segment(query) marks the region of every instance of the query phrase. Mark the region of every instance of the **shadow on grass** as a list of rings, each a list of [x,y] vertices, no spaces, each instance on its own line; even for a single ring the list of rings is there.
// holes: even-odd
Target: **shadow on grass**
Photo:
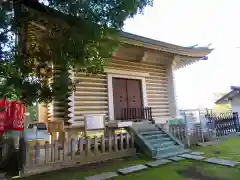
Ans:
[[[25,180],[51,180],[57,180],[76,179],[82,179],[85,177],[109,171],[113,171],[114,172],[118,169],[128,166],[130,166],[142,163],[145,163],[150,160],[144,156],[136,156],[134,157],[123,158],[106,161],[96,163],[92,164],[78,166],[66,168],[59,170],[52,171],[39,174],[23,178]]]
[[[177,170],[177,173],[187,178],[190,178],[196,180],[226,180],[224,179],[223,178],[211,175],[207,172],[203,169],[205,169],[203,165],[204,164],[192,164],[187,166],[182,169]]]

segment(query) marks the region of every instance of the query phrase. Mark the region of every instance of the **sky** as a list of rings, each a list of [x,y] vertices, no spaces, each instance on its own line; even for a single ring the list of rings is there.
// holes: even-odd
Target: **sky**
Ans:
[[[177,101],[177,105],[179,109],[194,108],[210,108],[214,106],[214,93],[227,93],[230,89],[230,85],[240,85],[239,71],[240,67],[240,25],[239,21],[240,15],[240,0],[155,0],[153,7],[147,7],[145,10],[143,15],[138,15],[131,19],[127,20],[124,27],[124,31],[166,42],[184,46],[189,46],[198,44],[198,46],[206,46],[212,42],[211,48],[214,48],[207,61],[201,61],[185,68],[179,70],[175,72],[175,78]]]

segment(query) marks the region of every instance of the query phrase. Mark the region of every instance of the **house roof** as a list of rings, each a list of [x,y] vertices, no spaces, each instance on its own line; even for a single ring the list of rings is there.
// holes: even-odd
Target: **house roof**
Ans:
[[[214,50],[207,47],[185,47],[172,44],[152,39],[134,34],[129,33],[121,31],[120,34],[121,38],[120,41],[124,42],[124,43],[155,50],[160,51],[166,52],[180,56],[177,59],[175,68],[178,69],[194,63],[200,60],[207,60],[208,58],[207,56]],[[45,15],[55,19],[67,21],[69,25],[73,25],[78,21],[84,21],[84,20],[74,17],[73,16],[74,21],[73,21],[69,19],[69,15],[66,15],[58,11],[48,7],[39,3],[36,6],[36,3],[29,3],[32,1],[22,1],[23,5],[28,9],[31,9],[41,13]]]
[[[144,47],[149,48],[160,51],[171,53],[177,55],[179,55],[179,59],[176,63],[176,69],[179,69],[194,63],[200,60],[207,60],[208,58],[208,54],[209,54],[214,50],[207,47],[187,47],[176,45],[169,43],[152,39],[134,34],[129,33],[121,31],[121,36],[126,39],[122,41],[125,43]]]
[[[228,104],[230,100],[240,93],[240,86],[231,86],[231,91],[227,93],[220,98],[214,103],[216,104]]]
[[[209,54],[214,49],[210,49],[207,47],[188,47],[180,46],[165,42],[152,39],[134,34],[122,31],[121,34],[121,36],[128,39],[129,40],[133,40],[145,43],[145,45],[151,45],[154,49],[157,48],[165,51],[166,52],[174,53],[175,54],[188,56],[200,58],[203,58]],[[144,44],[141,45],[144,46]],[[155,48],[154,47],[155,45]]]

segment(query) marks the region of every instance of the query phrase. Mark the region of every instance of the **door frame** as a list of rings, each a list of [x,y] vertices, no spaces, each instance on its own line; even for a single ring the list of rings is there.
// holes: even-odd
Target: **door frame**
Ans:
[[[108,96],[108,119],[110,120],[114,120],[114,108],[113,91],[113,83],[112,79],[114,78],[118,78],[131,79],[141,80],[141,86],[142,98],[142,102],[144,107],[148,107],[148,102],[146,86],[146,81],[145,77],[150,75],[148,73],[134,72],[134,76],[133,74],[132,76],[130,71],[127,71],[117,70],[115,75],[114,69],[112,72],[108,72],[107,75]]]

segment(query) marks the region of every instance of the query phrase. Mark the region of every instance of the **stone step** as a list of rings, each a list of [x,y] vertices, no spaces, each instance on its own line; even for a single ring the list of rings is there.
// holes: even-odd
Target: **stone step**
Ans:
[[[125,175],[135,172],[143,170],[149,168],[145,165],[141,164],[133,166],[122,168],[124,169],[118,169],[117,172],[123,175]]]
[[[140,134],[144,136],[144,135],[148,135],[159,134],[164,134],[164,132],[159,130],[154,130],[150,131],[142,132]]]
[[[138,146],[142,146],[143,143],[141,141],[145,142],[146,147],[142,147],[146,152],[148,154],[155,158],[157,157],[157,158],[161,157],[162,158],[167,157],[174,156],[188,152],[180,145],[179,146],[180,143],[173,138],[168,134],[163,131],[155,125],[146,124],[146,125],[140,124],[142,125],[135,126],[132,129],[137,133],[135,134],[141,138],[138,139],[137,137],[136,142],[140,145]]]
[[[138,132],[139,133],[149,131],[158,129],[159,128],[155,127],[156,126],[150,123],[134,123],[132,127],[130,127],[136,131],[134,132]]]
[[[158,139],[151,139],[148,141],[152,144],[156,143],[154,142],[163,143],[167,141],[169,141],[173,140],[169,137],[162,137]]]
[[[240,162],[227,160],[223,159],[215,158],[209,158],[206,160],[204,161],[206,162],[219,165],[223,165],[231,167],[234,167],[240,164]]]
[[[119,175],[115,172],[109,172],[105,173],[99,174],[92,176],[86,177],[85,180],[103,180],[112,179],[118,176]]]
[[[166,159],[176,162],[183,160],[184,160],[186,159],[181,157],[175,156],[170,156],[172,157],[169,157]]]
[[[186,153],[185,154],[177,155],[180,157],[193,160],[202,160],[206,158],[207,157],[196,155],[194,155]]]
[[[155,148],[156,150],[161,151],[168,151],[169,149],[169,151],[173,149],[175,149],[182,148],[180,146],[176,145],[172,145],[170,146],[166,146],[159,148]]]
[[[174,145],[176,145],[176,142],[172,141],[167,141],[163,142],[158,142],[152,143],[153,147],[158,148],[166,147]]]
[[[157,159],[168,158],[169,157],[178,155],[189,152],[191,150],[187,149],[180,148],[172,152],[168,152],[164,153],[162,152],[158,152],[156,157],[154,158]]]
[[[171,160],[163,159],[159,160],[158,160],[146,163],[147,166],[151,167],[155,167],[166,164],[173,162]]]
[[[142,136],[145,138],[143,139],[149,140],[154,139],[158,139],[169,136],[166,134],[155,134],[153,135],[148,135]]]
[[[174,148],[166,150],[157,150],[157,154],[163,154],[161,155],[170,154],[176,154],[176,155],[181,153],[186,151],[183,151],[186,149],[179,147],[176,148]]]
[[[174,153],[172,154],[180,152],[185,152],[183,150],[185,149],[180,147],[176,147],[174,148],[169,149],[161,150],[163,149],[159,149],[155,150],[157,151],[157,154],[163,154],[161,155],[168,154]]]

